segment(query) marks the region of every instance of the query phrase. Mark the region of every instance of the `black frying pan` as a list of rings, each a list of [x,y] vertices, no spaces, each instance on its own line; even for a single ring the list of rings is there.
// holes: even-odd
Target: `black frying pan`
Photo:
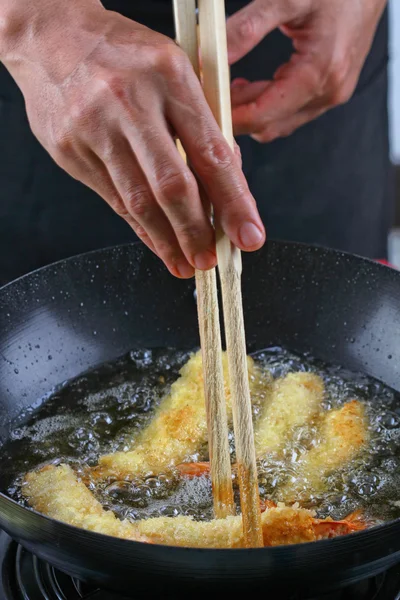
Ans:
[[[22,278],[0,290],[0,440],[6,441],[13,418],[53,387],[94,366],[122,355],[135,347],[155,347],[166,346],[190,349],[198,345],[197,319],[192,282],[182,282],[171,277],[152,254],[141,246],[131,245],[92,253],[61,262]],[[68,574],[138,597],[176,597],[188,592],[191,596],[213,590],[227,593],[252,592],[259,585],[265,596],[281,600],[291,589],[318,592],[375,574],[400,561],[400,520],[346,537],[297,546],[246,550],[204,550],[162,547],[115,539],[76,529],[34,513],[2,495],[0,499],[0,526],[31,551]],[[246,329],[249,352],[278,344],[297,352],[311,352],[315,357],[366,373],[400,390],[400,273],[364,259],[301,245],[271,242],[258,254],[245,256],[243,284]]]

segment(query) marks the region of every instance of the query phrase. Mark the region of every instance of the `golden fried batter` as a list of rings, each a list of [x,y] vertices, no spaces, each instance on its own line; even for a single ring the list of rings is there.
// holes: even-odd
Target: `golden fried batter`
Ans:
[[[101,456],[99,460],[99,465],[93,472],[94,477],[105,478],[129,479],[148,474],[158,474],[190,458],[207,440],[207,428],[205,402],[203,384],[202,361],[201,353],[199,352],[192,356],[182,369],[178,380],[172,384],[170,394],[162,401],[149,425],[142,431],[132,444],[132,450]],[[251,392],[256,389],[259,384],[259,369],[249,356],[248,364]],[[225,392],[228,418],[231,419],[231,402],[229,388],[225,384]],[[223,352],[223,363],[225,382],[228,382],[228,367],[227,356]]]
[[[144,520],[138,523],[140,533],[158,544],[191,547],[218,548],[237,548],[245,546],[242,525],[242,520],[240,516],[213,520],[206,522],[196,522],[191,517],[179,516],[174,518],[163,517]],[[314,528],[319,522],[311,511],[295,507],[282,506],[267,509],[261,516],[264,546],[274,546],[315,541],[319,538],[319,532]]]
[[[257,457],[261,457],[267,453],[279,450],[285,443],[292,432],[293,428],[303,425],[310,421],[320,410],[324,392],[324,384],[320,377],[311,373],[299,372],[289,374],[285,377],[277,380],[273,383],[270,398],[264,405],[264,409],[255,427],[255,441]]]
[[[364,407],[360,401],[352,400],[339,409],[329,411],[324,415],[320,431],[320,440],[319,444],[304,454],[299,463],[295,479],[284,486],[280,492],[279,497],[285,501],[301,500],[306,492],[307,497],[319,494],[324,491],[327,476],[334,471],[344,467],[359,454],[368,441],[369,437],[368,426]]]
[[[54,519],[79,527],[107,535],[133,540],[168,545],[211,548],[235,548],[244,546],[241,516],[203,522],[193,521],[191,517],[161,517],[136,522],[120,521],[110,512],[105,511],[68,465],[57,466],[51,465],[37,472],[31,472],[26,477],[23,489],[24,494],[34,509]],[[318,539],[344,534],[360,528],[349,521],[337,522],[315,519],[313,512],[295,507],[279,506],[267,509],[262,515],[264,546],[273,546],[314,541]]]
[[[50,465],[37,472],[31,472],[26,475],[22,490],[24,495],[35,510],[50,517],[77,527],[116,537],[141,541],[147,541],[138,532],[136,527],[127,521],[120,521],[111,511],[105,511],[101,505],[83,483],[79,481],[74,471],[67,465],[58,466]]]

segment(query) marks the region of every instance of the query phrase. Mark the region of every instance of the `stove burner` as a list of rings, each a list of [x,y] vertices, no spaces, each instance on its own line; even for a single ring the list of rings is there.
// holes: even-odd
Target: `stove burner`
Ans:
[[[117,594],[99,590],[94,586],[83,583],[59,571],[38,558],[10,539],[4,533],[0,533],[0,561],[2,577],[0,583],[0,600],[127,600]]]
[[[130,600],[115,593],[99,590],[95,586],[83,583],[61,572],[39,559],[12,540],[4,533],[0,531],[0,567],[1,571],[0,586],[0,600]],[[345,589],[320,597],[307,600],[400,600],[400,566],[396,567],[376,577],[362,581]],[[291,600],[306,600],[295,595]],[[140,600],[136,594],[134,600]],[[145,598],[151,598],[148,593]]]
[[[37,598],[43,598],[47,600],[64,600],[65,597],[69,600],[76,600],[90,597],[95,598],[94,590],[74,579],[56,570],[48,564],[43,562],[36,557],[32,555],[20,546],[17,546],[15,557],[15,573],[17,586],[22,592],[24,598],[36,600],[37,592],[41,594]]]

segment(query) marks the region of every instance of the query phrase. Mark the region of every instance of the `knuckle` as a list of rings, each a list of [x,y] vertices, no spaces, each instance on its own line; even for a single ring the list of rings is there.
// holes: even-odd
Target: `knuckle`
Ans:
[[[330,96],[330,104],[333,106],[337,106],[345,104],[349,101],[352,95],[352,90],[344,86],[342,86],[333,90]]]
[[[238,20],[236,29],[238,41],[246,42],[258,39],[260,32],[263,29],[266,18],[270,17],[271,10],[273,9],[271,2],[263,0],[255,0],[249,10],[245,11],[236,17]]]
[[[156,245],[156,249],[158,254],[166,264],[172,264],[170,265],[176,264],[180,257],[180,253],[178,249],[171,243],[165,240],[160,240]]]
[[[123,76],[119,72],[105,70],[98,75],[93,81],[91,85],[91,95],[93,100],[93,104],[97,104],[99,102],[104,101],[104,98],[109,99],[110,95],[120,99],[125,99],[127,94],[127,87]]]
[[[351,66],[348,57],[341,57],[332,64],[328,78],[329,94],[329,102],[334,106],[342,104],[346,102],[350,99],[352,90],[349,90],[348,81],[348,76]]]
[[[148,240],[150,239],[149,236],[146,231],[142,226],[135,224],[134,226],[135,232],[139,238],[140,237],[143,240]]]
[[[96,111],[94,107],[91,102],[83,101],[78,101],[71,103],[67,116],[67,120],[69,128],[74,129],[79,129],[85,127],[93,121],[95,117]]]
[[[114,139],[111,138],[111,136],[107,136],[101,139],[101,143],[99,143],[98,153],[101,158],[105,164],[107,164],[115,162],[119,155],[116,144],[114,143]]]
[[[138,238],[146,244],[151,244],[151,239],[147,232],[146,231],[143,226],[139,225],[135,219],[128,213],[126,213],[126,216],[121,215],[134,231]]]
[[[276,128],[275,128],[271,125],[264,128],[262,132],[258,133],[253,136],[256,141],[263,144],[271,142],[278,138],[280,136],[279,133]]]
[[[290,126],[281,131],[280,136],[280,137],[284,138],[289,137],[293,134],[296,129],[296,127],[294,126]]]
[[[76,128],[69,118],[69,116],[63,119],[61,117],[59,124],[51,131],[51,145],[53,150],[57,155],[64,156],[70,156],[74,155],[74,144],[76,137]]]
[[[129,219],[130,215],[122,201],[122,200],[118,194],[111,194],[107,199],[108,203],[115,213],[119,216],[124,219]]]
[[[125,76],[117,71],[104,70],[94,78],[91,83],[90,90],[88,94],[89,101],[86,100],[79,105],[85,110],[86,103],[86,110],[92,119],[96,114],[100,114],[109,103],[116,101],[125,109],[131,105],[130,89],[129,82]]]
[[[125,220],[126,220],[129,224],[131,220],[129,212],[126,209],[123,204],[118,201],[117,201],[109,203],[111,207],[117,215]]]
[[[242,154],[240,146],[235,142],[234,151],[235,157],[239,164],[241,168],[242,166]]]
[[[328,83],[328,78],[318,61],[309,61],[302,65],[300,75],[301,81],[301,85],[303,89],[303,103],[313,102],[317,101],[325,96]]]
[[[180,241],[181,245],[190,246],[196,245],[196,247],[202,246],[207,247],[210,240],[207,232],[203,232],[202,228],[198,224],[194,223],[183,223],[175,227],[176,233]]]
[[[219,169],[230,169],[234,160],[234,155],[225,141],[220,139],[214,138],[211,136],[207,136],[207,138],[199,143],[197,150],[199,158],[202,161],[204,168],[211,168],[212,170]]]
[[[127,191],[125,195],[126,199],[126,205],[129,213],[135,218],[141,220],[145,220],[149,217],[151,210],[151,204],[149,200],[149,196],[148,189],[144,186],[135,186],[135,187]]]
[[[118,98],[123,98],[126,94],[126,87],[125,83],[123,79],[119,74],[110,72],[112,73],[108,73],[102,77],[102,81],[104,88],[108,91],[114,96]]]
[[[73,151],[73,137],[72,132],[67,129],[63,129],[57,131],[53,136],[53,147],[57,154],[62,156],[71,155]]]
[[[256,141],[261,144],[265,144],[273,140],[274,139],[271,135],[267,133],[262,133],[264,134],[261,134],[253,136]]]
[[[157,70],[163,75],[171,79],[176,83],[180,81],[186,82],[187,78],[188,70],[192,68],[189,60],[185,53],[174,43],[170,43],[162,46],[162,51],[157,51],[155,58]]]
[[[247,41],[255,38],[257,30],[257,21],[256,17],[252,15],[246,14],[241,19],[238,25],[237,30],[237,35],[239,40],[243,41]]]
[[[113,211],[120,217],[129,223],[130,215],[123,203],[119,195],[115,194],[111,195],[110,193],[107,198],[107,202]]]
[[[283,3],[283,9],[286,15],[301,15],[305,13],[308,14],[311,12],[311,0],[283,0],[282,5]]]
[[[175,202],[179,203],[184,199],[190,197],[194,191],[190,176],[184,172],[170,169],[166,169],[158,175],[157,180],[158,178],[159,193],[161,200],[170,204]]]

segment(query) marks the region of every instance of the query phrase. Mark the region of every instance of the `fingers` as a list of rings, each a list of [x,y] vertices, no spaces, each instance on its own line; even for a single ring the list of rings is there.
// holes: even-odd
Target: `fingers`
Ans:
[[[188,278],[194,276],[194,270],[186,258],[183,250],[168,218],[154,196],[148,180],[140,167],[128,141],[120,135],[112,145],[113,150],[111,155],[101,157],[106,164],[110,179],[116,190],[121,201],[112,206],[117,213],[129,222],[141,239],[148,237],[156,253],[163,261],[171,272],[175,275],[182,278]]]
[[[113,152],[100,157],[86,146],[76,147],[74,155],[70,157],[70,161],[63,161],[63,165],[70,174],[87,185],[102,197],[118,215],[122,217],[132,228],[140,239],[164,262],[171,273],[180,278],[191,278],[194,274],[194,269],[187,261],[181,249],[171,226],[149,190],[149,186],[141,171],[126,139],[120,135],[111,145]]]
[[[234,64],[248,53],[270,32],[291,17],[291,12],[296,9],[293,2],[287,2],[287,0],[253,0],[252,2],[229,18],[227,24],[228,52],[229,60],[230,64]]]
[[[265,89],[257,99],[248,103],[234,106],[232,116],[236,135],[247,134],[256,134],[263,131],[267,128],[291,117],[299,112],[312,102],[315,109],[320,108],[318,100],[321,99],[321,107],[323,102],[320,68],[317,63],[298,55],[278,71],[273,82],[266,82]]]
[[[63,125],[57,131],[57,151],[62,157],[63,166],[71,173],[78,170],[77,178],[100,194],[121,217],[128,221],[138,235],[165,263],[171,272],[180,277],[191,277],[195,268],[205,270],[216,265],[215,233],[210,221],[209,208],[210,203],[223,229],[235,245],[244,250],[257,250],[264,242],[265,232],[254,201],[242,172],[237,149],[232,150],[222,134],[202,93],[202,88],[188,60],[178,48],[165,46],[160,54],[159,49],[150,52],[151,66],[159,76],[155,76],[146,59],[144,73],[139,69],[142,79],[141,94],[135,86],[131,89],[132,73],[102,74],[94,88],[89,101],[77,94],[65,116]],[[176,133],[184,146],[191,168],[188,167],[176,148],[173,137]],[[76,142],[84,148],[85,159],[81,161],[79,154],[73,146]],[[196,177],[205,193],[200,195]]]
[[[271,85],[271,81],[262,81],[250,82],[245,79],[238,78],[232,81],[231,90],[231,99],[232,107],[236,107],[253,102]]]
[[[321,106],[324,103],[313,98],[312,101],[293,114],[288,114],[281,119],[267,119],[262,125],[256,120],[250,124],[247,132],[252,138],[261,143],[270,142],[277,138],[288,136],[298,128],[323,114],[328,109]],[[238,108],[255,101],[275,83],[268,81],[251,83],[241,79],[232,82],[232,96],[234,108]],[[239,130],[234,115],[235,134],[243,133],[243,129]],[[285,74],[285,70],[283,68],[280,73]]]
[[[240,146],[236,143],[238,142],[234,141],[234,155],[241,170],[242,168],[242,156]]]
[[[200,85],[196,86],[188,82],[185,91],[185,103],[174,101],[167,106],[167,114],[183,145],[191,165],[194,169],[211,203],[225,233],[238,248],[247,251],[256,250],[262,246],[265,240],[265,231],[257,210],[255,201],[251,194],[238,161],[218,127],[202,94]]]
[[[252,138],[260,143],[267,143],[281,137],[286,137],[292,134],[293,132],[307,123],[314,120],[326,112],[329,109],[321,109],[307,108],[288,118],[269,125],[263,130],[256,134],[251,135]]]
[[[211,268],[216,265],[214,230],[203,206],[195,178],[181,157],[171,137],[168,133],[165,121],[159,115],[159,122],[156,117],[151,124],[142,121],[140,131],[136,128],[135,132],[129,135],[130,142],[150,188],[158,205],[167,219],[182,250],[187,260],[192,266],[203,270]],[[156,229],[160,229],[160,225],[156,224]]]

